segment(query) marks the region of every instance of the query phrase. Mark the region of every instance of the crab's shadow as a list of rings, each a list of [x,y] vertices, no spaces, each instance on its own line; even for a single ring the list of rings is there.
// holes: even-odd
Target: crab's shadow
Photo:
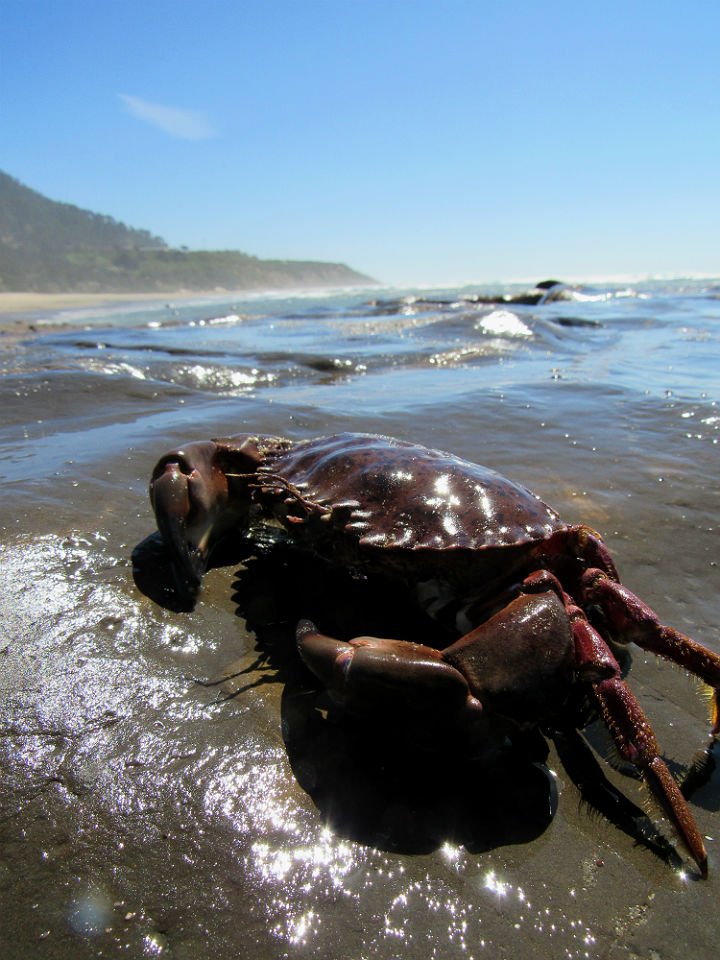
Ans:
[[[235,543],[232,554],[215,555],[215,565],[242,562],[233,585],[236,613],[256,636],[258,659],[236,675],[223,672],[217,683],[219,697],[240,697],[252,687],[273,682],[282,683],[281,712],[282,732],[293,773],[334,832],[351,840],[381,849],[411,853],[428,852],[449,843],[476,852],[534,840],[550,826],[557,808],[556,779],[547,767],[548,743],[539,731],[499,743],[476,745],[470,751],[460,736],[434,730],[430,722],[420,730],[406,729],[399,717],[356,720],[339,714],[297,653],[294,634],[299,619],[311,619],[321,631],[343,639],[364,635],[392,637],[443,647],[457,638],[453,631],[438,625],[421,610],[410,591],[394,580],[358,576],[294,549],[282,538],[270,537],[267,541]],[[564,767],[588,803],[634,839],[668,861],[674,859],[673,851],[648,827],[644,812],[610,785],[579,734],[567,733],[556,741]],[[156,535],[138,545],[133,554],[135,583],[158,604],[176,610],[188,609],[174,589],[169,562]]]
[[[345,639],[360,635],[388,636],[443,646],[452,637],[421,611],[407,590],[395,582],[376,577],[363,579],[279,545],[247,562],[234,583],[237,612],[256,634],[258,647],[284,684],[281,705],[282,730],[290,764],[297,779],[335,833],[373,847],[410,853],[427,852],[448,843],[476,850],[533,840],[547,828],[557,807],[554,779],[543,764],[548,752],[543,738],[530,738],[519,748],[500,743],[491,751],[469,753],[458,737],[428,728],[406,729],[401,716],[356,720],[338,713],[311,673],[303,666],[295,647],[295,626],[300,619],[312,619],[321,631]]]
[[[448,844],[478,852],[504,845],[525,843],[540,836],[552,821],[558,801],[553,778],[543,762],[548,748],[538,739],[527,751],[506,743],[481,756],[469,754],[451,742],[413,742],[408,736],[399,736],[377,724],[337,718],[321,709],[323,698],[313,690],[286,683],[282,700],[282,723],[288,758],[298,783],[312,799],[326,824],[337,834],[366,846],[403,853],[426,853]]]
[[[427,616],[418,605],[411,591],[396,581],[377,577],[358,577],[280,542],[265,546],[239,570],[233,587],[238,615],[256,635],[258,649],[268,669],[282,682],[282,730],[289,760],[297,780],[313,800],[326,823],[339,835],[376,848],[407,852],[427,852],[448,843],[476,852],[511,844],[524,844],[542,835],[554,818],[558,802],[555,776],[546,765],[549,753],[548,741],[537,730],[502,742],[468,745],[458,733],[434,729],[431,718],[420,730],[406,727],[401,716],[355,719],[339,713],[300,659],[295,646],[295,627],[300,619],[312,619],[320,631],[343,639],[365,635],[390,637],[442,647],[456,639],[456,633]],[[592,757],[579,736],[563,740],[563,754],[581,767],[584,784],[594,781],[587,798],[620,828],[665,857],[666,853],[636,825],[645,813],[611,788],[597,764],[593,767]]]

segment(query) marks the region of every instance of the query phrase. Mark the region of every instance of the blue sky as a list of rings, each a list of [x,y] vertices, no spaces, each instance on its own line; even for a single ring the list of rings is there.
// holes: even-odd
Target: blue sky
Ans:
[[[493,282],[497,280],[720,273],[720,5],[717,0],[565,2],[425,0],[275,0],[271,3],[185,0],[2,0],[0,7],[0,168],[42,193],[153,231],[174,245],[213,249],[239,249],[263,257],[341,260],[387,283]]]

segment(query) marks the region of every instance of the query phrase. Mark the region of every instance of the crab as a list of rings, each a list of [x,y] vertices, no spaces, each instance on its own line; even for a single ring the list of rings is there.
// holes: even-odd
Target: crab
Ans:
[[[614,650],[632,642],[698,676],[713,692],[712,738],[720,731],[720,656],[661,622],[650,608],[620,583],[615,564],[601,536],[587,526],[569,524],[532,492],[494,471],[441,451],[382,436],[345,433],[298,442],[271,436],[242,435],[189,444],[162,457],[153,471],[149,492],[160,532],[172,556],[178,589],[195,602],[213,547],[226,536],[249,532],[268,520],[288,530],[293,545],[357,573],[379,573],[413,587],[420,603],[439,615],[453,607],[457,639],[442,650],[426,634],[413,640],[359,636],[341,640],[322,633],[308,620],[299,621],[296,638],[300,656],[341,708],[357,716],[429,717],[444,729],[472,730],[479,739],[500,730],[528,730],[554,722],[578,728],[597,715],[605,722],[622,758],[636,767],[705,878],[708,869],[706,850],[685,798],[663,759],[650,724],[623,677]]]

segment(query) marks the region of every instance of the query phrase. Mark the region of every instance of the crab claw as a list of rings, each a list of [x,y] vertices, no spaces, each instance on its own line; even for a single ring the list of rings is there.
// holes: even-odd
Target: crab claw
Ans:
[[[207,566],[212,542],[216,537],[220,521],[228,501],[228,487],[225,475],[216,462],[217,445],[211,441],[190,444],[182,449],[165,455],[155,467],[150,484],[150,497],[160,533],[171,554],[173,571],[179,593],[192,604],[196,598]]]
[[[428,723],[428,703],[432,701],[432,724],[442,724],[442,717],[452,726],[479,720],[484,712],[481,703],[470,693],[467,682],[461,673],[443,660],[440,652],[425,645],[392,639],[361,637],[346,642],[321,634],[310,621],[304,620],[298,624],[297,635],[298,649],[304,662],[326,687],[331,697],[344,709],[351,713],[378,718],[390,715],[398,718],[404,727],[416,729],[416,724]]]

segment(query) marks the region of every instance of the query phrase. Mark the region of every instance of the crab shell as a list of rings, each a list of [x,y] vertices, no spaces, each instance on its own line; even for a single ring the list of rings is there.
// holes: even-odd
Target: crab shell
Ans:
[[[568,529],[557,513],[532,492],[492,470],[446,453],[387,437],[362,434],[341,434],[293,444],[271,438],[248,438],[237,446],[237,439],[215,441],[221,449],[257,448],[257,482],[262,486],[257,499],[290,529],[296,540],[343,563],[389,568],[412,580],[439,576],[456,585],[467,581],[467,587],[478,593],[478,567],[485,568],[481,581],[490,589],[488,581],[521,567],[531,548]]]

